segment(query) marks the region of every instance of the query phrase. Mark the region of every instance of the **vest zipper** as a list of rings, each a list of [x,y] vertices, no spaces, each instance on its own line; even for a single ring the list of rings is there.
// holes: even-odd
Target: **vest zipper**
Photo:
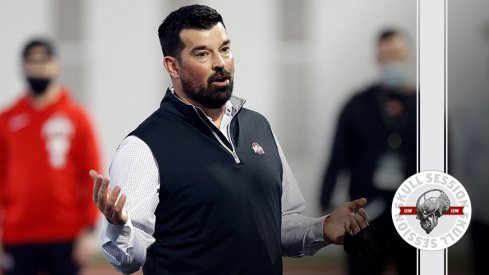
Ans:
[[[240,160],[236,152],[236,150],[233,142],[232,137],[230,134],[230,130],[231,122],[227,125],[227,136],[229,137],[229,141],[231,145],[232,149],[231,153],[232,153],[233,156],[235,161],[237,164],[240,163]]]
[[[231,145],[232,149],[232,150],[227,147],[218,135],[203,119],[199,113],[197,109],[197,107],[193,106],[195,111],[197,112],[198,116],[206,126],[210,129],[214,136],[219,142],[224,149],[229,153],[230,153],[237,165],[238,164],[240,163],[240,160],[237,154],[231,137],[229,134],[229,130],[230,124],[227,128],[227,132],[230,139],[229,141]]]

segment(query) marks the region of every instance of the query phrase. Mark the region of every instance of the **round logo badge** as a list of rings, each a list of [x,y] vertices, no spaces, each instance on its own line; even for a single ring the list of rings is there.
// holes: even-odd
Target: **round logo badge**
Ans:
[[[471,206],[470,199],[467,192],[460,182],[450,175],[439,171],[423,171],[412,176],[405,180],[398,189],[393,200],[391,212],[394,224],[399,235],[409,244],[419,249],[432,251],[444,249],[449,247],[458,241],[464,234],[469,226],[471,215]]]

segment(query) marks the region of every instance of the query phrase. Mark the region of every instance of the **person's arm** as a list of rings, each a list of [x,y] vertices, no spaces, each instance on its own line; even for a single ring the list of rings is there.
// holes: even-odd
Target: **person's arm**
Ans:
[[[157,165],[152,153],[146,143],[134,136],[129,136],[120,145],[110,167],[110,183],[108,178],[92,170],[90,174],[94,182],[94,198],[100,211],[104,214],[105,218],[102,227],[101,242],[104,256],[117,270],[123,273],[132,273],[140,269],[145,263],[147,249],[155,240],[153,236],[155,225],[155,211],[159,201],[158,193],[159,187],[159,175]]]
[[[306,204],[295,178],[287,162],[280,146],[277,141],[277,144],[283,168],[282,190],[282,227],[281,234],[282,256],[291,256],[298,257],[308,255],[312,255],[321,248],[326,246],[330,243],[325,240],[323,233],[323,224],[325,217],[315,218],[307,217],[300,214],[306,210]]]
[[[0,191],[0,206],[0,258],[3,258],[3,243],[2,239],[3,231],[2,233],[3,227],[4,210],[5,204],[5,196],[6,180],[7,164],[8,166],[7,159],[7,146],[5,136],[5,127],[4,121],[2,116],[0,114]]]
[[[312,255],[322,248],[330,244],[342,244],[344,235],[346,231],[355,234],[367,226],[368,215],[362,207],[366,204],[366,200],[362,199],[346,203],[342,206],[337,208],[329,215],[317,218],[313,218],[302,215],[306,208],[306,204],[296,180],[289,166],[282,150],[277,140],[276,141],[283,168],[283,177],[282,184],[283,188],[282,197],[282,227],[281,236],[282,256],[298,257]]]
[[[6,178],[7,164],[8,166],[7,159],[7,147],[5,135],[4,131],[5,131],[4,123],[3,118],[4,117],[0,116],[0,190],[2,190],[2,192],[0,192],[0,231],[2,227],[3,215],[3,210],[5,202],[5,193],[7,192],[4,192],[6,183]]]

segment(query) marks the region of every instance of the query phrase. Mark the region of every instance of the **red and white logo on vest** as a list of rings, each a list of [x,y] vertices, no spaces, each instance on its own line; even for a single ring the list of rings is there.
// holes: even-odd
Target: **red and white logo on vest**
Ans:
[[[255,153],[261,155],[265,154],[265,151],[263,149],[258,143],[254,142],[252,144],[252,148]]]
[[[466,232],[470,222],[471,214],[471,203],[468,194],[463,186],[460,182],[450,175],[439,171],[423,171],[412,176],[403,182],[397,191],[393,200],[391,211],[393,221],[397,231],[404,240],[411,245],[419,249],[431,251],[445,249],[457,242]]]

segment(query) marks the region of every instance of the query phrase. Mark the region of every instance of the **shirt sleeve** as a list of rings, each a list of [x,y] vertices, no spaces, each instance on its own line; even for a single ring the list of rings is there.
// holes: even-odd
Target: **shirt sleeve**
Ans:
[[[282,150],[277,140],[276,141],[283,168],[283,179],[282,181],[283,191],[281,200],[282,204],[282,226],[281,237],[282,255],[285,256],[299,257],[308,255],[312,255],[322,248],[330,244],[324,239],[323,230],[323,226],[325,217],[313,218],[302,215],[306,207],[306,203],[295,178],[289,166]]]
[[[5,190],[6,181],[7,161],[7,147],[5,135],[5,127],[3,118],[0,114],[0,190]],[[3,210],[5,206],[5,192],[0,192],[0,244],[1,242],[1,236],[3,225],[2,227],[3,221]]]
[[[144,265],[146,257],[146,250],[155,240],[153,236],[155,228],[155,211],[159,201],[158,193],[159,189],[159,174],[156,161],[149,147],[140,139],[134,136],[129,136],[122,142],[117,151],[110,167],[110,189],[118,185],[121,187],[121,193],[127,196],[125,207],[124,207],[128,214],[128,221],[124,226],[113,225],[103,218],[101,237],[102,251],[106,259],[119,271],[123,273],[132,273],[138,270]]]

